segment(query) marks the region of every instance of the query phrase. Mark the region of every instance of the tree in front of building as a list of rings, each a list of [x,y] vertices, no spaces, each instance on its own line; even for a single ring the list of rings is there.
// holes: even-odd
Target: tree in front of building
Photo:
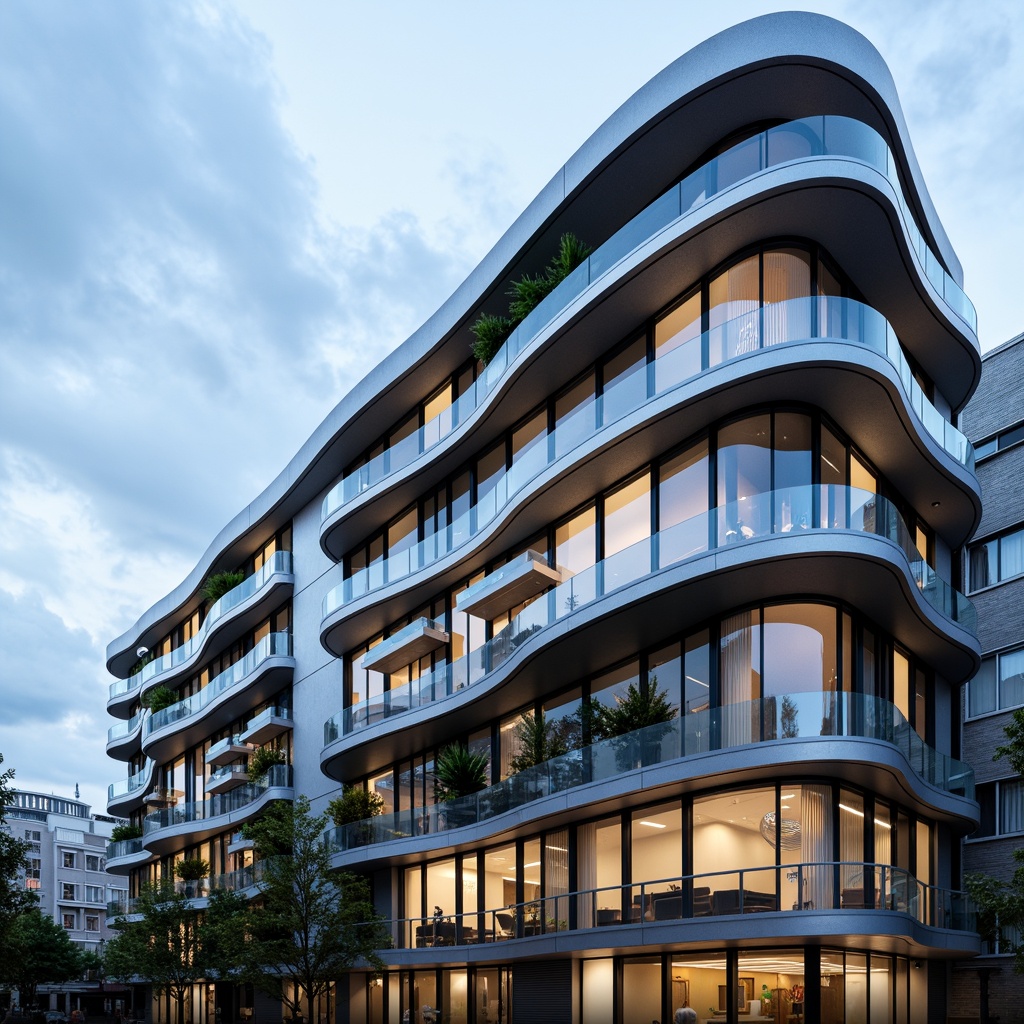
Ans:
[[[14,803],[14,791],[13,787],[14,769],[8,769],[0,773],[0,947],[5,946],[5,934],[19,916],[35,906],[37,899],[36,894],[25,887],[21,874],[26,865],[27,844],[13,835],[6,824],[5,811]],[[0,752],[0,766],[5,759]]]
[[[1024,945],[1018,939],[1024,932],[1024,848],[1018,848],[1013,853],[1018,865],[1008,882],[977,874],[968,875],[965,880],[967,888],[978,909],[978,931],[990,942],[999,941],[1001,951],[1014,953],[1014,968],[1019,973],[1024,973]],[[1005,759],[1018,776],[1024,776],[1024,707],[1015,711],[1004,730],[1008,741],[997,748],[993,760]]]
[[[390,946],[390,937],[373,906],[368,882],[355,874],[330,871],[330,853],[323,836],[327,817],[312,814],[308,800],[302,796],[293,804],[278,802],[266,814],[246,828],[263,863],[258,904],[249,916],[248,939],[244,944],[245,978],[266,993],[281,1001],[293,1017],[316,1021],[315,1008],[341,974],[360,963],[380,971],[384,966],[375,950]]]
[[[133,905],[130,918],[121,917],[112,925],[119,933],[106,944],[103,961],[106,976],[125,983],[138,979],[148,982],[157,995],[168,994],[175,1006],[177,1024],[184,1024],[186,1002],[194,986],[201,981],[231,976],[241,961],[241,948],[244,942],[246,903],[238,894],[222,890],[212,890],[206,910],[197,910],[188,895],[177,890],[171,879],[144,885]]]
[[[22,1006],[35,1005],[37,988],[43,984],[61,984],[78,978],[99,962],[95,955],[84,951],[71,940],[63,928],[35,907],[17,916],[8,930],[3,943],[3,956],[0,960],[0,980],[19,990]]]

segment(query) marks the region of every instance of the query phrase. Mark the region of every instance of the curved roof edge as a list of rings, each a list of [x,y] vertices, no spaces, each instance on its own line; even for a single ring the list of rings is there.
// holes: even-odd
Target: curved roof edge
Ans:
[[[929,234],[952,276],[962,286],[962,269],[936,213],[909,140],[908,131],[890,71],[875,47],[861,33],[830,17],[801,11],[767,14],[729,28],[698,44],[666,67],[626,100],[565,163],[457,289],[412,335],[375,366],[334,407],[277,477],[218,533],[188,576],[107,646],[107,669],[126,673],[135,660],[134,647],[143,634],[160,628],[194,596],[209,571],[220,560],[242,555],[241,541],[291,496],[296,507],[311,500],[339,474],[335,458],[326,479],[313,478],[315,469],[331,456],[332,444],[410,370],[428,357],[439,342],[469,316],[492,287],[553,218],[561,206],[640,133],[695,94],[752,67],[802,61],[832,68],[874,93],[883,119],[887,117],[893,135],[890,141],[909,176],[910,199],[917,199],[925,221],[919,226]]]

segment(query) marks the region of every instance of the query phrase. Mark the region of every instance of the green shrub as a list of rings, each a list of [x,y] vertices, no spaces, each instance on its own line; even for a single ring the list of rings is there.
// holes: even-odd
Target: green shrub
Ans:
[[[245,578],[245,574],[240,571],[235,572],[226,571],[213,574],[206,579],[203,588],[203,595],[212,605],[225,594],[237,587]]]
[[[618,737],[652,725],[669,723],[677,716],[677,709],[669,701],[666,693],[659,689],[656,678],[652,676],[646,688],[631,682],[625,695],[614,694],[615,705],[610,707],[595,703],[593,707],[593,731],[595,739]]]
[[[143,829],[138,825],[130,823],[122,823],[114,826],[111,835],[111,842],[122,842],[143,837]]]
[[[483,753],[472,753],[464,744],[451,744],[440,751],[435,762],[434,771],[435,778],[434,789],[435,799],[440,802],[450,802],[459,798],[479,791],[487,785],[488,756]]]
[[[263,747],[256,750],[249,756],[247,772],[250,782],[262,782],[266,777],[272,767],[286,764],[286,759],[284,753],[278,749]]]
[[[160,711],[175,704],[179,701],[179,695],[176,691],[160,684],[146,693],[141,700],[142,705],[155,714]]]
[[[486,366],[501,348],[515,326],[514,322],[508,318],[484,313],[470,328],[476,339],[471,347],[475,357]]]
[[[560,238],[558,250],[542,274],[533,277],[526,275],[512,283],[506,294],[511,298],[508,317],[492,314],[482,314],[470,328],[476,339],[471,347],[475,357],[485,365],[495,356],[516,326],[559,284],[589,256],[591,249],[571,233],[565,233]]]
[[[545,722],[542,715],[526,712],[517,723],[514,732],[519,751],[511,760],[509,766],[510,774],[514,775],[566,753],[568,746],[563,735],[554,727],[554,723]]]
[[[327,813],[336,826],[359,822],[382,814],[385,806],[384,797],[353,784],[344,787],[342,795],[330,801],[327,806]]]

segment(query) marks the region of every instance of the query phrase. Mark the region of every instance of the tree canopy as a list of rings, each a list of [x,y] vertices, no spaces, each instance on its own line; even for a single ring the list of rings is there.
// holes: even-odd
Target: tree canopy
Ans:
[[[1002,952],[1013,952],[1015,972],[1024,973],[1024,945],[1018,939],[1024,932],[1024,848],[1018,848],[1013,852],[1017,866],[1010,880],[1006,881],[979,874],[968,874],[965,879],[966,886],[978,909],[978,928],[983,938],[991,942],[999,941]],[[1024,707],[1015,711],[1004,729],[1008,742],[996,748],[994,760],[1006,758],[1012,769],[1019,775],[1024,775]]]
[[[316,1020],[315,1006],[333,981],[361,961],[378,970],[384,967],[375,950],[389,946],[391,940],[372,904],[368,881],[350,873],[331,873],[329,850],[322,839],[327,817],[312,814],[308,800],[302,796],[293,804],[276,802],[266,814],[246,828],[263,863],[258,909],[249,916],[249,940],[243,945],[244,978],[284,1003],[291,1015]]]
[[[134,905],[131,918],[120,917],[113,926],[119,933],[106,944],[103,960],[106,976],[125,982],[136,976],[149,982],[157,993],[168,993],[176,1004],[178,1024],[185,1020],[185,1000],[191,987],[201,980],[226,976],[232,973],[240,962],[245,930],[245,900],[236,894],[220,889],[211,893],[206,910],[197,910],[188,895],[177,891],[173,881],[166,879],[143,887]]]
[[[37,988],[41,984],[59,984],[77,978],[96,961],[95,955],[84,953],[69,937],[66,930],[35,907],[18,916],[8,929],[4,944],[4,954],[0,961],[0,979],[19,990],[23,1005],[32,1005],[35,1001]]]
[[[19,916],[35,906],[37,898],[34,892],[25,888],[20,875],[26,864],[28,844],[14,836],[6,824],[6,809],[14,803],[13,779],[15,773],[13,768],[0,773],[0,945],[4,940],[5,934]],[[0,752],[0,766],[5,759]]]

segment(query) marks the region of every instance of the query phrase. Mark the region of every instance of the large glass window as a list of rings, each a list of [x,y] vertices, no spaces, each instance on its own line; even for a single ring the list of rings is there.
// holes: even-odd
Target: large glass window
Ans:
[[[603,423],[611,423],[642,405],[647,398],[646,339],[641,337],[607,361],[603,367],[602,416]]]
[[[679,919],[684,916],[679,878],[682,874],[682,814],[680,805],[676,803],[633,812],[631,818],[631,871],[634,884],[630,909],[630,921]]]
[[[630,582],[651,571],[651,549],[649,543],[641,543],[649,539],[651,531],[650,473],[644,473],[629,483],[609,493],[604,501],[604,587],[606,592]]]
[[[700,373],[702,369],[701,322],[701,306],[700,294],[698,290],[655,324],[655,386],[658,393]]]
[[[708,896],[712,915],[723,915],[779,909],[776,893],[776,790],[772,788],[733,790],[722,794],[694,799],[693,809],[693,843],[694,903]]]
[[[710,362],[712,366],[760,347],[759,311],[760,299],[760,255],[753,255],[734,264],[714,277],[709,284],[709,324]]]
[[[969,549],[970,586],[974,591],[1017,576],[1024,574],[1024,528],[1019,528],[1013,532],[972,545]]]
[[[744,419],[722,427],[718,433],[717,476],[717,504],[719,508],[719,545],[771,533],[771,509],[765,505],[763,497],[771,492],[771,430],[770,415],[766,413]]]
[[[706,518],[708,507],[708,447],[706,439],[664,462],[660,467],[658,491],[659,558],[663,566],[707,549],[709,533]]]
[[[1018,648],[982,659],[979,673],[969,682],[968,697],[968,713],[971,717],[1024,705],[1024,648]]]
[[[593,927],[620,923],[622,919],[622,865],[621,821],[617,816],[597,822],[588,823],[577,828],[577,876],[580,895],[577,907],[579,927]]]

